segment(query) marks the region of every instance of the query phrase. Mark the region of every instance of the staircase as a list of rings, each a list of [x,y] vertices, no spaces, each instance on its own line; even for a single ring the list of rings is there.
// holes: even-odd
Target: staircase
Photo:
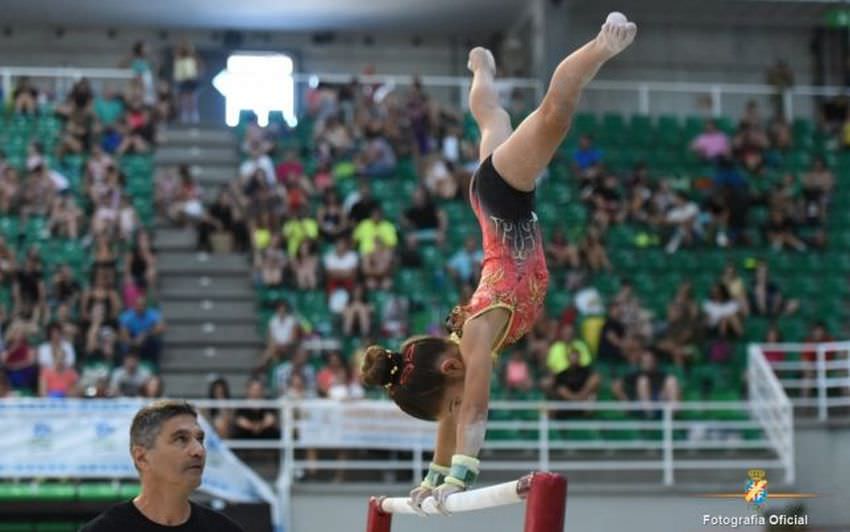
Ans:
[[[240,254],[206,254],[195,251],[196,236],[194,229],[176,227],[161,219],[156,224],[155,236],[160,284],[160,302],[167,325],[161,369],[167,395],[174,397],[205,397],[212,374],[227,378],[233,395],[242,396],[251,368],[255,367],[263,346],[263,341],[256,328],[255,298],[248,258]],[[218,186],[236,178],[239,161],[235,140],[227,128],[210,128],[171,127],[167,132],[163,143],[157,151],[155,162],[158,168],[176,166],[183,163],[191,164],[194,174],[209,197],[214,196]]]

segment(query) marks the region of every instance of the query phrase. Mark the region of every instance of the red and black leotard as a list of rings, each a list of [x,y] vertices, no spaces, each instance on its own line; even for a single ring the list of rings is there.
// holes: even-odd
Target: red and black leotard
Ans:
[[[481,279],[473,296],[465,306],[456,307],[448,321],[450,330],[460,335],[465,322],[495,308],[505,308],[511,315],[502,335],[492,348],[494,353],[522,338],[531,328],[541,313],[548,285],[549,278],[538,220],[534,210],[534,191],[521,191],[514,188],[499,175],[488,156],[481,164],[470,182],[470,201],[483,233],[484,258]]]

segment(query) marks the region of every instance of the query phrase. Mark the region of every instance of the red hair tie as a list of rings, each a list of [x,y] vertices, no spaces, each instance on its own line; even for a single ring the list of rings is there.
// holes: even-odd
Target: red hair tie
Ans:
[[[410,344],[405,348],[404,353],[404,368],[398,384],[405,385],[415,368],[414,361],[414,356],[415,344]]]

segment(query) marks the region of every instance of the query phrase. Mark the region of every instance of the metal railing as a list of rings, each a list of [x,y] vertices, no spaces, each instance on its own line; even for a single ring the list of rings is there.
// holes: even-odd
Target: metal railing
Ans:
[[[24,66],[16,67],[1,66],[0,71],[0,85],[5,96],[11,95],[14,89],[14,79],[24,77],[49,80],[52,84],[52,92],[56,98],[62,98],[70,91],[74,83],[80,79],[85,78],[93,82],[95,89],[99,89],[98,84],[105,81],[117,80],[122,81],[131,79],[135,76],[130,69],[103,68],[51,67],[28,67]]]
[[[778,377],[777,382],[785,391],[791,403],[798,408],[797,415],[807,417],[814,415],[821,421],[840,416],[846,417],[850,416],[850,342],[753,344],[749,346],[750,364],[755,360],[763,360]],[[781,360],[768,360],[767,353],[774,355],[783,355]],[[792,356],[798,360],[786,360],[787,355]]]
[[[794,482],[793,433],[792,410],[782,390],[774,386],[769,392],[758,394],[758,400],[672,403],[660,402],[591,402],[493,401],[487,439],[482,454],[485,470],[507,472],[549,471],[566,473],[582,471],[597,472],[638,471],[659,473],[659,485],[674,486],[678,471],[741,471],[755,466],[781,473],[786,483]],[[223,442],[233,450],[265,449],[278,450],[279,470],[276,486],[282,500],[283,515],[289,515],[291,487],[299,482],[299,472],[307,470],[391,472],[407,471],[418,479],[427,465],[434,443],[435,424],[408,418],[390,401],[275,400],[259,401],[237,400],[199,400],[194,403],[200,408],[260,408],[277,410],[282,429],[279,440],[230,439]],[[307,449],[348,451],[352,455],[338,459],[312,459],[304,456]],[[559,419],[554,416],[569,411],[595,414],[592,419]],[[377,457],[357,454],[357,451],[385,451]],[[747,459],[729,454],[748,452]]]

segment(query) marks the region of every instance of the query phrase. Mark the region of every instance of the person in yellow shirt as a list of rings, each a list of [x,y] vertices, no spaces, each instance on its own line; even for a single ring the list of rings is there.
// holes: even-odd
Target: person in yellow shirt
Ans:
[[[291,218],[283,225],[282,232],[287,242],[287,252],[290,257],[295,257],[303,241],[308,240],[316,240],[319,235],[319,227],[317,221],[309,216],[305,208],[301,208],[294,218]]]
[[[590,349],[584,341],[575,337],[575,332],[573,324],[564,324],[561,328],[558,340],[552,344],[549,350],[546,362],[547,367],[555,376],[570,367],[570,360],[569,356],[572,351],[577,351],[579,356],[578,361],[581,366],[588,366],[592,361],[592,355]]]
[[[361,257],[367,255],[373,251],[375,247],[375,243],[379,238],[387,248],[393,248],[397,245],[398,239],[396,228],[388,220],[384,219],[381,207],[375,207],[372,211],[370,217],[360,222],[356,227],[353,234],[353,239],[357,245]]]

